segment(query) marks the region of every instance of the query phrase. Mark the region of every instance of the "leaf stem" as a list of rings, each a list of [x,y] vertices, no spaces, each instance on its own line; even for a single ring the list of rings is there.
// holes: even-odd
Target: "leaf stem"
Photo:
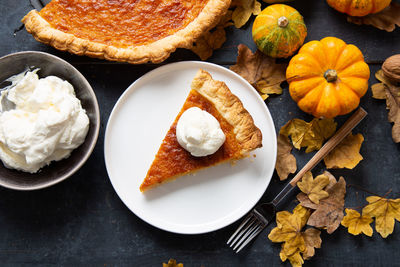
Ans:
[[[392,190],[391,188],[387,193],[386,192],[384,196],[382,196],[376,193],[370,191],[360,186],[353,184],[348,184],[347,187],[352,187],[360,190],[370,194],[373,195],[378,196],[382,198],[386,198],[386,197]]]

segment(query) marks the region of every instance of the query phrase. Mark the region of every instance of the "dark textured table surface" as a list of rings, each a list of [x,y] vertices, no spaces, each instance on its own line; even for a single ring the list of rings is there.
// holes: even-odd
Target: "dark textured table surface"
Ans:
[[[239,222],[218,231],[201,235],[178,235],[159,230],[147,224],[130,212],[117,196],[109,181],[104,163],[103,150],[104,131],[111,109],[125,89],[140,76],[160,65],[133,65],[116,63],[76,56],[61,52],[37,42],[24,29],[14,36],[13,31],[21,25],[20,20],[32,7],[28,0],[2,0],[0,6],[0,56],[19,51],[28,50],[46,51],[69,61],[87,78],[97,94],[101,112],[101,124],[100,135],[95,149],[89,160],[74,176],[55,186],[40,191],[20,192],[0,188],[0,266],[159,266],[170,258],[174,258],[188,266],[290,266],[281,263],[279,257],[280,245],[271,243],[267,238],[267,234],[273,226],[269,226],[243,253],[236,255],[224,244]],[[391,198],[400,197],[400,146],[391,140],[391,125],[388,121],[384,101],[372,99],[370,90],[360,103],[370,114],[354,131],[362,133],[366,139],[361,150],[364,160],[353,170],[337,170],[332,172],[337,176],[343,175],[349,183],[358,185],[380,194],[392,189]],[[334,11],[322,0],[298,0],[290,4],[298,9],[305,18],[309,33],[306,41],[332,36],[340,37],[347,42],[355,44],[362,50],[373,74],[379,68],[384,59],[393,54],[400,53],[400,28],[389,34],[369,26],[359,26],[347,23],[344,15]],[[396,222],[394,233],[385,240],[376,233],[370,238],[363,236],[356,237],[349,235],[342,226],[332,235],[322,234],[322,248],[317,250],[315,256],[304,266],[400,266],[400,224]],[[227,28],[227,41],[223,47],[215,52],[210,61],[227,67],[235,62],[238,44],[243,43],[255,50],[255,46],[251,38],[251,21],[241,29]],[[266,102],[278,129],[291,118],[297,117],[310,120],[311,118],[300,111],[285,89],[282,95],[269,98]],[[366,194],[349,187],[345,206],[361,206]],[[284,186],[275,173],[262,200],[269,200]],[[186,60],[199,60],[191,51],[179,50],[164,63]],[[313,155],[295,151],[300,167]],[[315,170],[315,174],[324,170],[321,164]],[[370,84],[377,82],[372,74]],[[337,121],[342,124],[347,115]]]

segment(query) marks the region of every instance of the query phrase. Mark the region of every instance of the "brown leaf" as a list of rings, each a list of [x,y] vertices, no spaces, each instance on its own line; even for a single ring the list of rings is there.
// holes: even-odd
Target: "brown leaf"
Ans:
[[[394,142],[399,143],[400,141],[400,87],[397,87],[393,85],[389,84],[386,88],[386,101],[387,109],[389,109],[388,115],[388,119],[389,121],[394,123],[392,130],[392,137],[394,141]]]
[[[321,248],[322,241],[320,237],[320,233],[322,233],[317,229],[313,228],[309,228],[303,233],[303,237],[305,242],[306,248],[304,252],[303,251],[303,256],[304,260],[308,260],[309,259],[315,255],[315,248]]]
[[[306,122],[300,119],[293,119],[291,120],[281,128],[280,133],[286,136],[290,135],[293,145],[297,149],[301,149],[301,147],[306,147],[306,153],[308,153],[321,148],[324,141],[334,134],[336,130],[337,123],[335,123],[333,119],[322,119],[314,118],[310,123]]]
[[[226,35],[225,28],[233,24],[229,21],[232,16],[232,11],[228,11],[221,19],[217,26],[211,30],[206,32],[199,38],[196,41],[189,49],[198,55],[202,60],[206,60],[212,55],[214,50],[221,48],[226,40]]]
[[[382,11],[378,13],[372,14],[362,17],[355,17],[347,16],[347,21],[358,25],[366,24],[364,25],[370,25],[377,28],[381,30],[386,30],[384,31],[390,32],[395,31],[396,25],[400,27],[400,4],[392,1],[390,5]]]
[[[353,136],[351,132],[339,145],[324,158],[324,163],[328,169],[335,168],[345,168],[352,169],[358,165],[358,164],[363,158],[359,152],[364,139],[361,133]]]
[[[261,11],[261,4],[256,0],[233,0],[231,4],[231,7],[235,7],[235,8],[232,14],[232,19],[236,28],[240,28],[247,23],[247,22],[252,14],[254,15],[258,15]]]
[[[329,234],[333,233],[338,227],[344,216],[344,199],[346,192],[346,183],[343,177],[340,177],[338,182],[334,182],[329,185],[324,189],[329,193],[329,197],[320,201],[318,205],[314,203],[308,198],[306,194],[300,193],[296,196],[302,206],[316,210],[311,214],[311,215],[307,223],[308,225],[320,228],[326,228]]]
[[[251,85],[257,89],[264,100],[271,94],[281,94],[282,92],[280,85],[286,79],[285,75],[287,64],[276,64],[274,59],[267,56],[258,50],[254,53],[246,46],[241,43],[238,47],[238,56],[236,65],[231,66],[230,69],[238,74],[248,81]]]
[[[394,123],[392,130],[392,137],[395,143],[400,143],[400,86],[399,86],[386,78],[381,69],[375,75],[378,80],[382,82],[382,86],[384,86],[387,109],[389,110],[388,115],[388,120]]]
[[[277,156],[276,165],[275,167],[278,175],[281,181],[287,179],[287,178],[290,173],[294,173],[297,169],[297,166],[296,159],[291,153],[291,151],[293,147],[290,142],[288,137],[287,137],[280,134],[278,136],[278,143]]]

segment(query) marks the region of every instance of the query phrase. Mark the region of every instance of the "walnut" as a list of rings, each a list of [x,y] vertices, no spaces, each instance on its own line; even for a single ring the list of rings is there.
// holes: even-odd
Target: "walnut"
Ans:
[[[398,55],[394,55],[386,59],[382,66],[382,69],[386,77],[387,77],[397,83],[400,83],[400,54],[396,54]]]

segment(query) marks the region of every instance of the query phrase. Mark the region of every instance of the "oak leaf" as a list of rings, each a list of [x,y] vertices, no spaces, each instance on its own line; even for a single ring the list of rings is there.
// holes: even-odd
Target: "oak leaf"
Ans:
[[[329,195],[326,191],[322,190],[329,184],[329,178],[325,175],[324,174],[317,176],[314,180],[311,172],[308,172],[303,176],[301,181],[297,182],[297,185],[302,192],[307,195],[310,200],[315,204],[319,204],[320,200],[328,197]]]
[[[230,6],[236,8],[233,10],[232,17],[233,22],[236,28],[240,28],[247,23],[247,22],[252,14],[254,15],[258,15],[261,11],[261,4],[256,0],[233,0]]]
[[[325,190],[329,195],[329,197],[325,199],[321,200],[319,204],[316,204],[311,201],[306,194],[300,193],[296,196],[302,206],[315,210],[308,219],[307,224],[319,228],[325,228],[329,234],[333,233],[338,227],[344,216],[343,212],[344,208],[344,199],[346,192],[346,183],[343,177],[340,177],[338,183],[335,178],[328,172],[324,172],[324,175],[328,176],[330,180],[330,184],[328,184]]]
[[[296,171],[297,167],[296,159],[291,152],[291,151],[293,147],[289,140],[289,138],[280,134],[279,133],[277,140],[278,145],[277,148],[277,156],[276,165],[275,167],[278,175],[281,181],[286,179],[290,173],[294,173]]]
[[[385,77],[381,69],[375,75],[375,77],[382,82],[378,85],[373,85],[377,91],[377,86],[381,91],[384,87],[387,109],[389,110],[388,115],[388,120],[394,124],[392,128],[392,138],[394,142],[399,143],[400,141],[400,86],[398,86]],[[379,92],[380,98],[382,95],[382,91]]]
[[[363,158],[359,152],[362,144],[365,138],[360,134],[353,135],[351,132],[349,135],[345,137],[341,143],[324,158],[324,163],[328,169],[335,168],[344,168],[353,169]]]
[[[371,217],[375,217],[375,228],[378,233],[384,238],[393,233],[395,220],[400,221],[400,198],[396,199],[388,199],[376,196],[370,196],[365,199],[370,203],[365,207],[364,207],[362,211],[363,215],[369,216]]]
[[[384,31],[390,32],[395,31],[396,25],[400,27],[400,4],[392,1],[390,5],[382,11],[377,13],[368,15],[363,17],[356,17],[348,16],[347,21],[358,25],[366,24],[364,25],[370,25],[381,30],[386,30]]]
[[[368,215],[362,215],[358,212],[356,210],[350,209],[345,209],[346,215],[343,219],[341,223],[344,227],[348,228],[349,233],[354,235],[358,235],[362,233],[370,237],[371,237],[373,233],[373,229],[370,225],[373,221],[372,217]]]
[[[282,251],[286,256],[290,256],[294,254],[299,250],[301,252],[305,251],[306,247],[305,241],[303,236],[300,230],[305,226],[310,214],[310,210],[298,204],[293,211],[293,214],[287,211],[282,211],[277,213],[276,216],[277,227],[273,228],[268,236],[269,239],[273,242],[284,242],[282,246]]]
[[[232,11],[228,11],[221,19],[217,26],[211,30],[206,32],[199,38],[193,44],[189,49],[198,55],[202,60],[206,60],[212,55],[214,50],[221,48],[223,44],[226,40],[226,35],[225,28],[233,24],[229,21],[232,17]]]
[[[310,123],[306,122],[300,119],[293,119],[291,120],[281,128],[280,133],[286,136],[290,135],[294,147],[301,150],[301,147],[306,147],[306,153],[308,153],[315,150],[319,150],[322,146],[323,142],[334,134],[336,130],[337,124],[333,119],[322,119],[314,118]]]
[[[163,267],[183,267],[185,266],[181,263],[177,264],[176,260],[175,259],[171,259],[167,262],[169,263],[163,263]]]
[[[238,74],[248,81],[260,94],[264,100],[267,99],[270,94],[282,94],[282,89],[279,85],[286,80],[286,76],[285,76],[287,64],[276,64],[274,59],[267,56],[258,50],[254,53],[246,46],[241,43],[238,47],[238,52],[237,63],[229,68]]]

